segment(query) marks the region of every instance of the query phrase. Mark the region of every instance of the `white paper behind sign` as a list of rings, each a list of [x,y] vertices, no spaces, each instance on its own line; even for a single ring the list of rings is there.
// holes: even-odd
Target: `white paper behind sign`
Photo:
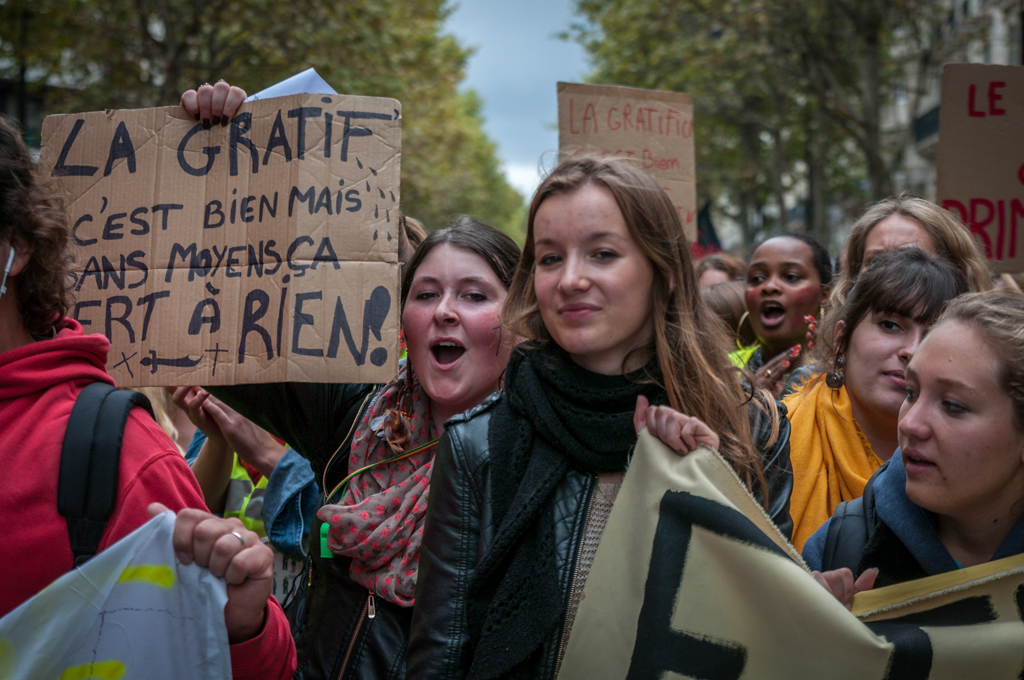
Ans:
[[[309,68],[248,97],[245,102],[254,101],[282,96],[307,93],[326,94],[338,94],[313,68]]]

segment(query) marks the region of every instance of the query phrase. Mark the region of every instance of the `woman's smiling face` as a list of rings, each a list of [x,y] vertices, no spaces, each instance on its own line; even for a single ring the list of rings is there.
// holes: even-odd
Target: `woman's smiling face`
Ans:
[[[413,278],[405,303],[402,322],[409,358],[418,381],[431,400],[431,412],[435,422],[441,422],[478,404],[498,387],[513,343],[503,341],[500,319],[501,308],[507,293],[501,281],[484,259],[469,250],[443,242],[434,248],[420,263]]]
[[[626,357],[653,340],[653,265],[634,240],[612,192],[600,184],[588,183],[570,192],[549,197],[539,206],[534,220],[535,274],[535,293],[545,327],[552,338],[576,363],[593,372],[610,375],[639,368],[647,360],[646,356],[631,357],[631,365],[624,365]]]

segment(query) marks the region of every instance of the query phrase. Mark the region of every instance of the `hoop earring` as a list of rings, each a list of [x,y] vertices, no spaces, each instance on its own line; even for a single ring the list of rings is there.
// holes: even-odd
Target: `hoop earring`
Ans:
[[[842,370],[845,366],[845,354],[840,354],[836,357],[835,366],[833,370],[826,373],[825,378],[826,385],[833,390],[839,390],[845,385],[845,376]]]
[[[739,321],[736,327],[735,333],[735,337],[738,339],[740,336],[742,327],[744,323],[748,319],[749,315],[749,311],[744,311],[744,312]]]

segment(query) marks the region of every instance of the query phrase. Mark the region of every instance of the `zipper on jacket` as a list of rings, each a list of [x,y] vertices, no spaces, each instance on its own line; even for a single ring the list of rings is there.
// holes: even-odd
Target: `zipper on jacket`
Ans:
[[[580,568],[579,559],[582,546],[582,537],[577,546],[572,577],[569,584],[569,588],[565,606],[565,620],[559,645],[554,677],[557,678],[568,641],[568,610],[579,574]],[[592,510],[592,501],[598,481],[598,477],[594,476],[592,485],[587,495],[582,530],[585,534],[586,528],[589,524]]]
[[[376,615],[376,607],[373,593],[371,591],[360,615],[358,623],[348,644],[338,676],[338,680],[342,679],[344,675],[357,639],[362,629],[364,619],[373,620]]]

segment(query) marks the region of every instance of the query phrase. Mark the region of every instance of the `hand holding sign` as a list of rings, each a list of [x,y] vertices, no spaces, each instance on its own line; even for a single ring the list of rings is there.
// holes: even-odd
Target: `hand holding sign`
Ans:
[[[681,455],[694,450],[701,444],[717,450],[720,443],[719,436],[699,419],[685,415],[666,405],[651,406],[646,396],[638,395],[634,417],[634,425],[638,435],[645,426],[655,437]]]
[[[180,562],[187,564],[194,562],[201,567],[208,568],[213,576],[226,579],[228,600],[224,613],[229,639],[232,644],[253,638],[261,632],[266,615],[267,602],[272,590],[274,557],[271,549],[260,541],[259,536],[246,528],[237,518],[224,519],[196,509],[184,509],[177,514],[173,536],[173,546]],[[153,503],[147,509],[152,518],[168,510],[161,503]]]
[[[812,571],[812,577],[849,610],[852,608],[853,598],[857,593],[872,589],[878,574],[878,570],[873,568],[865,570],[855,581],[852,572],[848,567],[843,569],[822,572]]]
[[[231,86],[222,80],[215,85],[204,84],[196,89],[191,89],[184,92],[181,98],[181,105],[208,130],[214,123],[225,126],[236,113],[238,108],[246,98],[246,92],[239,87]]]

